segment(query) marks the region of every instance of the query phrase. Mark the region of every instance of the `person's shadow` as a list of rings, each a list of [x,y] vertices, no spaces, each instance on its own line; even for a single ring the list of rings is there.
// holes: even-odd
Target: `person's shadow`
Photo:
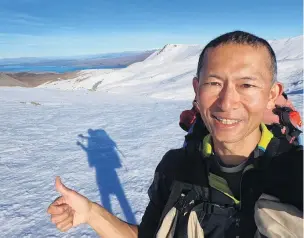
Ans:
[[[95,167],[96,175],[96,179],[100,194],[101,198],[101,203],[109,212],[113,213],[110,200],[110,195],[114,194],[117,198],[124,213],[127,222],[132,224],[136,224],[136,220],[132,211],[131,207],[128,202],[126,198],[121,184],[115,169],[122,167],[118,153],[117,154],[118,149],[115,143],[104,130],[100,129],[96,130],[90,129],[88,131],[88,136],[78,135],[78,136],[82,141],[87,140],[87,147],[83,144],[77,140],[77,144],[87,153],[88,161],[90,167]]]

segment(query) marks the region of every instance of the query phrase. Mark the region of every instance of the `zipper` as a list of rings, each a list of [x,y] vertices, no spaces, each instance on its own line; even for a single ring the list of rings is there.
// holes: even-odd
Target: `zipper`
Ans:
[[[240,198],[239,202],[240,200],[239,206],[240,211],[242,207],[242,184],[243,178],[246,172],[254,168],[255,167],[251,164],[249,165],[248,165],[245,167],[243,172],[242,173],[240,183]]]
[[[251,164],[249,165],[247,165],[242,173],[240,181],[240,196],[239,211],[241,211],[242,207],[242,186],[243,178],[247,171],[248,171],[254,168],[255,167]],[[239,213],[237,213],[237,216],[235,221],[236,233],[236,238],[239,238],[240,232],[240,220]]]
[[[236,238],[237,238],[241,237],[239,236],[240,234],[239,235],[240,231],[240,219],[238,216],[236,219],[236,225],[235,223],[236,229]]]

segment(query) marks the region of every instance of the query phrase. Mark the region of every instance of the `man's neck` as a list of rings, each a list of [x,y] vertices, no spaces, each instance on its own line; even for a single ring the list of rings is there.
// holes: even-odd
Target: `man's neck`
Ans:
[[[248,158],[254,149],[255,149],[261,138],[261,131],[259,128],[253,132],[246,137],[242,140],[234,143],[229,143],[221,142],[214,140],[213,139],[213,144],[214,152],[215,152],[217,156],[219,156],[222,162],[227,165],[237,165],[248,159]]]

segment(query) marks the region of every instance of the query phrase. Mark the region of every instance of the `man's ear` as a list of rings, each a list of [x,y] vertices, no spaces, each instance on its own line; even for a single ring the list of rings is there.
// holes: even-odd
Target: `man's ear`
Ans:
[[[268,99],[267,109],[271,109],[275,108],[275,103],[278,97],[282,94],[283,90],[283,85],[280,83],[274,83],[274,84],[271,88],[269,95],[269,101]]]
[[[284,93],[284,87],[282,83],[277,82],[276,84],[278,85],[280,91],[279,92],[279,96],[282,95],[283,91]]]
[[[199,86],[199,81],[197,77],[194,77],[192,82],[195,95],[195,98],[197,98]]]

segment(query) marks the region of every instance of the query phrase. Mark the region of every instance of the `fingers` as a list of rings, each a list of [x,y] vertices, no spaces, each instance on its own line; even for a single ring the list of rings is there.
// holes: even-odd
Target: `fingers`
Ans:
[[[64,228],[60,229],[62,232],[66,232],[67,231],[71,228],[73,227],[72,222],[70,223],[66,226]]]
[[[69,213],[67,218],[63,220],[60,222],[55,223],[57,228],[61,231],[64,231],[62,232],[69,230],[73,225],[73,215],[70,213]]]
[[[64,185],[61,181],[60,177],[57,176],[56,179],[55,184],[56,190],[64,196],[66,196],[72,191]]]
[[[57,205],[67,204],[66,203],[65,198],[63,196],[59,196],[61,197],[56,198],[52,204]]]
[[[66,211],[60,214],[56,215],[56,214],[51,216],[51,222],[55,224],[62,222],[68,218],[68,217],[73,215],[72,214],[69,210],[66,210]]]
[[[73,220],[74,216],[71,208],[65,205],[59,205],[61,206],[56,206],[57,208],[56,212],[57,212],[62,209],[63,209],[63,212],[59,214],[52,214],[51,218],[51,222],[55,224],[58,229],[63,232],[67,231],[68,230],[72,227],[73,227]]]
[[[52,215],[59,215],[70,209],[70,206],[66,204],[57,205],[51,204],[48,209],[47,212]]]
[[[58,197],[47,209],[47,213],[51,214],[51,222],[55,224],[58,229],[63,232],[69,230],[72,226],[73,228],[73,219],[74,217],[72,208],[66,203],[68,203],[69,195],[75,193],[74,191],[66,187],[61,181],[60,177],[56,177],[55,185],[56,189],[62,196]]]

